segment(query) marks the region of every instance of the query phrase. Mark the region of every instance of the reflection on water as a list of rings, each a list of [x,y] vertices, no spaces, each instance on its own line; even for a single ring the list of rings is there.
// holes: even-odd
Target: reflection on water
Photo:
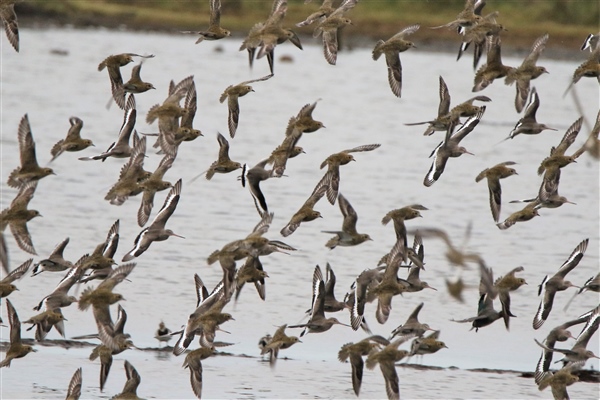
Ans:
[[[342,167],[340,190],[358,212],[358,229],[375,239],[357,247],[328,250],[324,245],[331,235],[319,231],[340,228],[340,209],[323,201],[316,205],[325,218],[304,224],[285,241],[299,250],[289,255],[274,254],[261,260],[269,274],[264,303],[249,286],[241,295],[238,303],[227,306],[235,319],[222,327],[232,334],[219,333],[218,339],[236,344],[224,351],[258,357],[257,339],[284,323],[299,323],[309,305],[313,267],[330,262],[338,277],[337,295],[341,298],[358,273],[373,266],[394,243],[393,227],[379,224],[387,211],[417,202],[429,208],[420,219],[407,222],[409,228],[438,227],[446,230],[459,245],[468,222],[474,224],[467,250],[480,253],[499,276],[522,264],[528,285],[513,293],[510,333],[499,322],[476,333],[467,326],[448,321],[476,315],[477,290],[467,290],[463,305],[446,294],[444,279],[458,273],[446,262],[444,245],[440,240],[425,239],[426,271],[420,276],[439,291],[427,290],[394,298],[390,320],[383,327],[374,320],[375,304],[366,306],[372,332],[386,336],[421,302],[426,302],[419,319],[442,331],[441,338],[450,348],[424,358],[425,364],[462,368],[428,372],[398,367],[403,397],[503,398],[550,397],[549,392],[539,392],[532,381],[509,374],[476,374],[463,369],[480,367],[533,371],[540,352],[533,339],[543,339],[550,329],[598,305],[598,294],[580,294],[566,313],[563,308],[573,292],[558,293],[550,319],[539,331],[532,331],[531,322],[538,305],[537,286],[545,275],[555,272],[579,242],[588,236],[591,243],[581,264],[568,276],[577,285],[598,272],[599,262],[599,215],[598,164],[585,155],[562,172],[560,193],[578,204],[541,210],[541,217],[500,232],[492,223],[485,184],[473,182],[480,170],[505,160],[515,161],[519,175],[503,181],[503,218],[520,208],[507,201],[535,196],[541,180],[536,173],[537,166],[579,116],[570,97],[561,97],[579,60],[567,63],[540,58],[550,73],[534,81],[541,99],[538,120],[558,129],[501,143],[519,118],[513,107],[515,89],[497,81],[482,93],[492,98],[480,125],[461,143],[476,155],[450,160],[441,179],[430,189],[421,184],[431,162],[427,157],[441,139],[441,131],[430,137],[421,136],[424,127],[406,127],[404,123],[428,120],[437,113],[439,74],[449,86],[453,106],[473,95],[470,62],[456,63],[452,55],[427,53],[415,49],[403,55],[403,99],[394,98],[389,90],[384,64],[372,61],[369,48],[339,53],[337,67],[326,65],[320,47],[307,44],[303,52],[286,44],[277,47],[277,55],[290,54],[296,62],[276,64],[276,77],[255,87],[255,92],[240,99],[241,118],[235,139],[230,139],[232,159],[253,165],[266,157],[283,138],[287,121],[305,104],[321,99],[313,115],[328,127],[301,138],[305,153],[289,162],[285,177],[260,184],[275,217],[269,238],[280,239],[279,231],[312,191],[324,172],[317,168],[329,154],[364,144],[382,143],[374,152],[355,153],[356,162]],[[123,120],[118,107],[104,108],[111,91],[106,74],[95,69],[106,55],[127,52],[157,55],[144,64],[143,77],[158,89],[137,96],[139,132],[154,132],[157,127],[144,124],[146,111],[166,97],[168,82],[194,74],[198,93],[196,124],[205,136],[182,145],[173,168],[165,176],[172,182],[183,177],[183,194],[168,227],[187,238],[155,243],[137,261],[136,271],[117,288],[129,317],[126,329],[138,347],[156,347],[154,333],[161,319],[173,330],[179,329],[195,306],[193,274],[198,273],[209,287],[220,280],[221,267],[206,265],[205,258],[214,250],[249,233],[258,220],[250,195],[236,180],[237,173],[215,176],[210,182],[190,179],[208,168],[217,155],[216,131],[227,132],[227,106],[216,101],[228,85],[268,74],[265,60],[259,60],[249,72],[246,54],[237,51],[239,40],[220,41],[225,51],[216,53],[214,42],[193,46],[184,37],[144,33],[54,30],[23,30],[21,54],[2,50],[2,209],[16,194],[4,182],[18,162],[16,131],[20,118],[28,112],[40,164],[48,163],[50,147],[66,134],[70,115],[84,120],[82,135],[97,145],[78,154],[65,153],[51,165],[57,175],[43,179],[30,206],[45,215],[28,224],[37,252],[44,258],[65,236],[72,238],[64,256],[73,261],[102,241],[115,219],[122,221],[118,260],[133,247],[139,197],[129,199],[122,207],[114,207],[102,199],[117,177],[123,161],[81,162],[75,158],[100,152],[113,142]],[[349,365],[337,362],[339,346],[366,336],[337,325],[326,333],[306,335],[300,344],[282,352],[275,371],[255,358],[217,357],[204,361],[204,397],[353,397]],[[107,397],[121,391],[125,378],[122,360],[128,359],[143,376],[138,393],[143,397],[180,398],[192,396],[187,370],[181,369],[182,357],[131,350],[116,356],[104,394],[98,391],[99,363],[88,361],[89,349],[63,349],[38,345],[39,352],[14,362],[12,368],[2,370],[2,397],[63,397],[72,373],[82,365],[85,397]],[[59,282],[60,275],[45,273],[35,278],[25,277],[10,297],[22,320],[32,316],[30,309]],[[95,331],[93,315],[72,307],[65,309],[68,337]],[[586,78],[575,86],[591,121],[598,111],[597,82]],[[386,395],[380,369],[365,370],[361,398],[380,398]],[[597,385],[578,383],[568,390],[574,398],[598,398]],[[7,232],[12,268],[28,259]],[[474,268],[461,273],[468,285],[478,286],[478,271]],[[145,169],[155,169],[161,157],[149,151]],[[69,50],[65,58],[49,53],[52,48]],[[573,148],[582,144],[589,130],[584,128]],[[507,65],[518,65],[522,60],[505,56]],[[598,340],[592,339],[589,347],[598,354]],[[165,193],[157,195],[155,209],[162,203]],[[2,339],[7,341],[8,329],[1,328]],[[587,363],[597,369],[598,361]]]

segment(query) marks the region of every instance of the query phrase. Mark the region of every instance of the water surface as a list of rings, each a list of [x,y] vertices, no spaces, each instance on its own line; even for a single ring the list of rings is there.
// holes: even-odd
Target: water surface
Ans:
[[[445,245],[439,240],[425,239],[426,271],[420,276],[436,289],[394,297],[391,318],[384,326],[374,320],[375,304],[366,306],[372,332],[386,336],[421,302],[426,302],[419,319],[442,331],[441,336],[449,348],[424,358],[423,364],[460,369],[422,371],[398,367],[402,396],[409,398],[548,398],[550,392],[539,392],[531,379],[518,378],[516,374],[475,374],[464,369],[487,368],[533,371],[541,350],[532,339],[542,340],[552,328],[598,305],[599,295],[590,292],[577,297],[566,313],[563,309],[575,290],[558,294],[550,318],[538,332],[530,327],[539,302],[536,288],[546,274],[554,274],[581,240],[591,238],[585,257],[568,278],[579,285],[599,271],[599,165],[586,155],[563,170],[559,192],[577,204],[539,212],[543,216],[501,232],[492,221],[485,184],[473,180],[482,169],[504,161],[516,161],[519,175],[503,181],[503,219],[520,207],[507,201],[535,196],[541,182],[536,168],[579,115],[570,96],[561,97],[574,70],[585,57],[569,62],[539,59],[551,73],[534,81],[541,99],[538,120],[558,129],[501,143],[519,118],[513,106],[515,89],[497,81],[482,93],[492,98],[481,123],[462,143],[475,155],[450,160],[440,180],[428,189],[421,183],[432,161],[427,158],[442,136],[422,137],[423,127],[408,127],[403,124],[431,119],[438,112],[438,75],[445,77],[454,105],[471,97],[473,74],[468,56],[458,64],[450,54],[427,53],[415,49],[402,54],[404,81],[402,100],[394,97],[389,89],[384,61],[373,62],[369,48],[340,52],[336,67],[326,64],[320,46],[306,42],[304,52],[286,44],[277,47],[277,55],[291,55],[293,63],[276,62],[276,77],[253,85],[255,91],[240,99],[241,116],[236,138],[230,139],[232,159],[253,165],[263,159],[282,141],[287,121],[305,104],[321,99],[313,115],[327,127],[301,138],[306,153],[290,161],[284,178],[266,181],[261,185],[275,218],[267,238],[282,239],[279,231],[310,194],[324,172],[317,168],[328,155],[363,144],[382,143],[381,149],[354,155],[357,161],[341,168],[341,191],[359,213],[358,231],[368,233],[375,240],[353,248],[327,249],[324,245],[330,235],[320,232],[341,227],[340,209],[323,200],[316,206],[324,218],[303,225],[285,241],[299,250],[290,255],[274,254],[261,260],[269,274],[266,302],[260,301],[252,285],[246,285],[238,303],[226,306],[236,319],[222,326],[232,334],[218,334],[218,339],[236,344],[224,350],[253,358],[215,357],[203,362],[205,398],[353,397],[349,365],[336,361],[340,345],[365,338],[365,334],[337,325],[326,333],[305,335],[301,343],[283,352],[275,370],[258,361],[257,339],[282,324],[298,324],[310,302],[313,266],[331,263],[338,277],[337,296],[341,297],[361,270],[373,267],[395,242],[394,229],[379,222],[389,210],[418,202],[428,207],[421,219],[408,222],[408,228],[437,227],[446,230],[459,245],[469,222],[474,228],[466,249],[480,253],[498,277],[521,265],[528,284],[512,294],[511,332],[499,322],[476,332],[467,325],[448,321],[476,315],[477,289],[466,291],[464,305],[447,295],[444,280],[457,274],[444,257]],[[216,131],[227,135],[227,106],[216,101],[226,86],[269,74],[266,60],[258,60],[251,72],[236,39],[194,46],[192,36],[71,29],[22,30],[22,53],[2,48],[2,208],[6,207],[17,192],[4,184],[10,172],[18,163],[17,126],[22,116],[28,112],[40,164],[48,163],[50,147],[67,133],[69,116],[79,116],[85,123],[82,134],[97,145],[78,154],[64,154],[51,165],[57,175],[43,179],[30,206],[44,216],[27,224],[41,260],[66,236],[72,238],[64,256],[73,261],[94,249],[117,218],[121,223],[118,259],[131,249],[139,228],[135,222],[140,197],[131,198],[121,207],[112,206],[102,198],[116,180],[123,161],[81,162],[76,157],[97,154],[114,142],[123,118],[118,107],[104,108],[111,92],[106,72],[97,72],[97,65],[106,55],[127,52],[157,55],[144,63],[141,76],[158,90],[136,96],[139,132],[154,132],[158,128],[145,124],[146,110],[165,99],[169,81],[195,75],[199,104],[195,124],[206,136],[181,146],[176,162],[166,176],[172,182],[183,177],[183,194],[168,227],[187,238],[155,243],[139,259],[130,280],[117,287],[129,317],[126,328],[138,347],[155,347],[154,332],[161,319],[174,330],[184,323],[196,304],[192,275],[197,272],[210,287],[222,277],[219,265],[207,266],[205,259],[214,250],[249,233],[259,220],[250,195],[236,180],[237,173],[189,182],[217,159]],[[83,366],[83,397],[109,397],[119,392],[125,380],[122,362],[127,358],[143,376],[138,395],[157,398],[192,398],[188,372],[180,367],[184,358],[161,353],[130,351],[116,355],[104,394],[98,390],[99,363],[87,360],[90,350],[37,346],[38,351],[2,370],[2,398],[61,398],[76,367]],[[31,308],[59,282],[61,275],[45,273],[35,278],[25,277],[10,298],[23,321],[33,315]],[[598,85],[586,77],[575,86],[587,121],[593,121],[598,110]],[[75,306],[65,309],[68,337],[94,332],[92,312],[80,312]],[[385,398],[385,386],[379,369],[365,371],[361,398]],[[573,398],[599,398],[597,384],[579,383],[568,388]],[[12,269],[30,257],[20,250],[6,231]],[[475,288],[480,279],[476,267],[463,272],[463,279]],[[161,157],[148,150],[145,169],[156,167]],[[590,128],[583,128],[573,150],[582,144]],[[155,201],[155,213],[167,193],[159,193]],[[67,49],[68,56],[52,55],[51,49]],[[507,64],[517,66],[522,59],[504,57]],[[597,333],[588,347],[598,353]],[[2,340],[8,340],[8,329],[1,328]],[[599,369],[597,360],[586,365]],[[121,71],[127,80],[129,65]],[[349,323],[348,314],[337,317]],[[47,339],[60,338],[54,331]]]

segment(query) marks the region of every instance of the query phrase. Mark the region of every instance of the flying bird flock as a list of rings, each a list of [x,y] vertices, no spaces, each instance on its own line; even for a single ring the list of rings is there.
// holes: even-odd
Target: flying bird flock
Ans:
[[[573,114],[568,121],[547,121],[546,105],[568,99],[545,97],[544,85],[564,85],[565,94],[600,81],[600,33],[583,38],[581,63],[571,60],[573,76],[556,76],[544,67],[544,49],[553,39],[547,33],[536,39],[518,67],[503,64],[501,46],[511,41],[509,24],[498,12],[484,13],[485,0],[467,0],[455,20],[433,28],[416,22],[402,27],[391,38],[375,40],[368,65],[376,81],[384,80],[380,58],[385,59],[389,89],[361,95],[395,102],[396,115],[379,115],[382,126],[336,126],[322,109],[341,106],[352,99],[331,99],[326,83],[302,82],[319,90],[319,100],[288,90],[285,94],[298,104],[292,109],[266,94],[280,78],[276,47],[289,41],[297,58],[316,49],[323,52],[320,65],[306,65],[306,69],[340,69],[345,60],[343,32],[353,28],[352,15],[362,12],[360,0],[323,0],[322,5],[306,4],[306,20],[296,22],[287,20],[288,0],[274,0],[269,15],[253,26],[239,47],[242,61],[215,53],[197,63],[239,62],[234,75],[209,76],[197,69],[173,80],[153,66],[162,56],[137,48],[105,54],[87,62],[87,79],[101,82],[105,93],[92,93],[117,105],[111,110],[85,108],[78,118],[60,109],[66,135],[50,133],[34,107],[23,110],[15,127],[3,122],[3,180],[0,242],[3,367],[17,369],[28,380],[26,368],[70,331],[94,333],[61,341],[95,340],[88,360],[82,359],[72,376],[60,376],[63,397],[74,399],[108,395],[120,398],[152,397],[152,382],[127,359],[134,351],[151,350],[179,359],[189,397],[201,397],[217,376],[210,362],[250,342],[257,358],[269,359],[261,373],[277,379],[278,360],[316,345],[325,356],[350,364],[343,377],[333,374],[326,379],[343,381],[345,397],[359,396],[376,368],[380,387],[368,396],[400,399],[406,381],[397,363],[437,353],[460,357],[453,349],[494,329],[508,347],[511,340],[530,351],[541,352],[540,360],[531,359],[529,386],[542,391],[549,387],[555,399],[569,399],[567,387],[576,383],[588,360],[600,357],[587,347],[599,340],[600,304],[575,315],[569,308],[598,292],[597,232],[569,229],[551,221],[552,232],[533,231],[537,219],[554,220],[566,208],[570,218],[598,218],[598,210],[581,210],[576,199],[559,194],[559,184],[591,164],[597,172],[600,155],[600,110],[590,125],[584,115]],[[458,63],[469,47],[474,51],[472,83],[465,90],[479,93],[452,104],[449,87],[458,94],[460,87],[442,74],[453,67],[454,60],[430,71],[411,68],[411,55],[419,51],[419,33],[427,28],[457,31]],[[212,41],[239,41],[226,27],[227,14],[221,0],[210,0],[209,26],[205,30],[181,32],[181,51],[190,53]],[[419,101],[425,115],[437,115],[420,122],[403,110],[411,90],[406,89],[421,73],[438,87],[439,104],[427,103],[423,89]],[[27,30],[20,35],[13,0],[0,1],[0,11],[9,44],[18,52],[27,52]],[[510,87],[508,125],[487,119],[501,99],[495,99],[488,87],[501,78]],[[412,156],[416,161],[396,157],[397,164],[368,169],[381,156],[412,147],[418,142],[429,141],[429,152]],[[131,325],[142,318],[159,329],[147,335],[160,345],[152,350],[139,347],[143,339]],[[485,245],[478,252],[466,250],[470,236],[487,236],[506,239],[511,246]],[[468,226],[462,245],[450,232],[456,227],[443,218],[431,218],[437,212],[453,213]],[[551,136],[553,145],[524,155],[518,145]],[[511,261],[528,252],[542,252],[548,257],[536,266]],[[148,292],[156,299],[178,296],[166,311],[143,303]],[[84,123],[91,112],[117,116],[100,127]],[[509,328],[523,321],[535,339],[527,343]],[[70,193],[58,217],[49,205],[58,192]],[[122,379],[121,362],[127,379],[120,394],[107,393],[108,381]],[[524,176],[532,176],[536,186],[522,188],[528,199],[512,199]],[[451,209],[444,189],[472,204]],[[241,310],[245,306],[252,310],[252,327],[243,332]],[[259,122],[271,116],[283,118],[277,133]],[[208,104],[221,111],[213,127],[206,124]],[[376,191],[360,178],[381,182],[380,175],[395,176]],[[303,46],[298,32],[311,33],[317,46]],[[345,131],[361,129],[363,141],[348,140]],[[221,90],[209,99],[204,94],[209,80]],[[473,140],[491,125],[498,137]],[[560,238],[561,248],[552,248],[543,240],[547,235]],[[161,279],[149,280],[148,269],[159,264]],[[19,294],[30,290],[36,301],[25,305]],[[271,302],[281,320],[274,321],[265,307]],[[88,197],[103,198],[100,208],[87,205]],[[94,246],[80,246],[84,234],[93,237]],[[187,268],[181,281],[170,276],[178,268]],[[457,176],[460,163],[469,164],[468,175]],[[4,156],[12,140],[18,157]],[[598,196],[598,181],[589,183],[591,196]],[[487,217],[476,220],[470,208],[482,210]],[[233,376],[249,373],[240,367],[225,372]],[[526,315],[528,297],[539,309]],[[3,378],[0,393],[11,386],[11,378]],[[315,241],[322,250],[318,256],[309,250]],[[460,338],[441,333],[463,329]],[[80,230],[65,231],[67,224],[81,225]],[[295,271],[288,277],[281,271],[290,265]],[[94,171],[90,177],[77,176],[77,171]],[[164,81],[144,82],[160,73]],[[393,126],[389,138],[377,134]],[[134,315],[136,306],[147,311],[143,316]],[[83,314],[88,324],[74,326]],[[530,243],[522,243],[527,235],[538,236]],[[110,130],[110,141],[97,133]],[[496,368],[491,355],[485,368]],[[223,390],[222,397],[242,394]],[[33,279],[39,292],[26,286]],[[303,307],[291,305],[301,296]],[[226,339],[229,333],[245,343]],[[299,397],[291,388],[286,397]],[[443,395],[457,397],[449,388]],[[111,375],[113,360],[119,367]],[[597,386],[588,392],[597,397]]]

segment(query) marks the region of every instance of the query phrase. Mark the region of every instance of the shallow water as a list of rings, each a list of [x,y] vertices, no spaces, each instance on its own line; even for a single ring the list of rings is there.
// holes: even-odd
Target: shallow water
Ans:
[[[309,306],[313,268],[330,262],[338,278],[337,295],[341,298],[358,273],[374,266],[396,241],[392,226],[381,226],[380,219],[391,209],[418,202],[429,208],[418,221],[408,221],[407,228],[436,227],[444,229],[460,244],[468,222],[474,225],[467,249],[481,254],[498,277],[522,264],[528,285],[513,293],[510,333],[498,322],[477,332],[451,321],[476,315],[477,290],[466,291],[464,305],[452,299],[445,291],[444,279],[458,273],[446,262],[442,241],[425,238],[426,270],[420,277],[437,289],[395,297],[390,321],[381,326],[374,320],[375,304],[366,306],[372,332],[386,336],[422,301],[426,302],[419,319],[442,331],[441,336],[449,348],[424,358],[424,364],[461,369],[422,371],[398,367],[402,396],[410,398],[548,398],[549,391],[539,393],[532,379],[519,378],[514,374],[475,374],[464,369],[487,368],[533,371],[541,350],[532,339],[542,340],[550,329],[598,305],[599,295],[588,292],[577,297],[566,313],[563,309],[575,290],[558,293],[550,318],[538,332],[530,324],[538,306],[537,287],[545,275],[554,273],[583,238],[591,240],[581,264],[569,274],[569,279],[579,285],[599,271],[599,165],[586,155],[562,171],[560,193],[578,204],[541,210],[542,216],[500,232],[492,223],[485,184],[473,182],[478,172],[501,161],[515,160],[519,174],[503,181],[503,219],[520,207],[507,201],[535,196],[541,180],[536,173],[537,166],[579,116],[571,97],[561,97],[575,68],[585,59],[569,62],[540,59],[551,73],[534,81],[541,99],[538,120],[558,129],[501,143],[519,118],[514,109],[514,89],[498,81],[481,93],[493,98],[480,124],[462,143],[475,155],[450,160],[440,180],[428,189],[421,183],[430,165],[429,155],[442,136],[422,137],[423,127],[407,127],[402,124],[432,119],[438,108],[438,75],[445,77],[454,105],[470,97],[473,75],[468,58],[457,63],[450,54],[425,53],[416,49],[402,54],[404,83],[402,100],[394,97],[388,87],[384,61],[372,61],[369,48],[340,52],[335,68],[324,61],[321,47],[307,43],[303,52],[287,44],[277,46],[276,55],[290,54],[294,63],[276,62],[275,78],[253,84],[255,92],[240,99],[240,123],[229,153],[233,159],[253,166],[281,142],[288,119],[305,104],[321,99],[313,115],[328,128],[303,136],[301,143],[307,153],[289,161],[286,177],[261,184],[275,218],[267,238],[281,239],[279,232],[312,191],[324,172],[317,167],[329,154],[367,143],[382,143],[381,149],[355,155],[357,162],[342,167],[340,190],[359,214],[358,231],[370,234],[374,241],[352,248],[325,249],[329,235],[319,231],[340,229],[340,209],[322,200],[316,207],[325,218],[305,224],[284,241],[299,249],[290,255],[274,254],[261,260],[269,275],[266,302],[260,301],[252,285],[246,285],[239,302],[226,308],[236,319],[222,326],[232,334],[218,334],[218,340],[235,343],[224,351],[256,358],[216,357],[203,361],[205,398],[271,397],[353,397],[349,365],[336,361],[340,345],[362,339],[366,335],[337,325],[325,333],[305,336],[302,343],[282,352],[275,371],[258,361],[257,339],[281,325],[298,323]],[[135,220],[140,198],[132,198],[118,208],[102,199],[117,177],[124,160],[109,159],[105,163],[77,161],[77,157],[97,154],[113,143],[122,122],[122,112],[114,104],[107,112],[104,107],[111,93],[106,72],[97,72],[97,65],[106,55],[127,52],[157,55],[144,63],[141,76],[159,89],[136,96],[138,114],[137,131],[154,132],[157,127],[145,125],[146,110],[166,97],[168,82],[194,74],[198,93],[198,111],[195,124],[206,136],[181,147],[174,166],[165,176],[172,182],[183,177],[183,194],[168,227],[187,238],[155,243],[138,260],[130,281],[117,286],[129,318],[126,328],[138,347],[155,347],[154,332],[161,319],[173,330],[183,324],[196,305],[192,275],[197,272],[210,287],[218,282],[222,271],[218,265],[206,266],[205,258],[214,250],[249,233],[258,220],[250,194],[236,180],[237,172],[189,182],[208,167],[217,156],[216,131],[227,132],[227,107],[217,101],[226,86],[269,74],[265,59],[256,61],[253,72],[248,71],[246,54],[238,51],[239,39],[194,45],[192,36],[68,29],[23,30],[21,54],[15,54],[2,40],[2,208],[6,207],[17,192],[5,185],[9,173],[18,163],[16,132],[20,118],[28,112],[40,164],[48,163],[50,147],[66,134],[70,115],[84,119],[83,137],[94,139],[96,146],[76,154],[65,153],[51,165],[57,175],[43,179],[30,206],[44,216],[27,224],[41,260],[66,236],[72,238],[64,256],[74,261],[103,241],[114,220],[121,219],[118,260],[130,249],[139,230]],[[75,369],[82,365],[84,397],[109,397],[121,391],[125,378],[121,363],[127,358],[143,376],[138,395],[159,398],[192,398],[188,372],[180,368],[184,358],[131,350],[116,356],[104,393],[98,392],[99,363],[87,360],[90,350],[37,346],[39,351],[1,371],[3,398],[61,398]],[[10,298],[23,321],[32,315],[31,308],[58,283],[62,275],[45,273],[35,278],[25,277]],[[96,330],[92,313],[65,308],[67,337],[90,333]],[[575,86],[587,120],[592,122],[598,110],[598,85],[586,77]],[[385,386],[379,370],[365,370],[361,398],[385,398]],[[599,398],[597,384],[579,383],[568,388],[572,398]],[[29,258],[6,231],[12,269]],[[463,278],[475,288],[479,280],[476,267],[463,272]],[[149,151],[145,169],[153,169],[162,158]],[[590,129],[584,127],[572,149],[581,145]],[[163,202],[165,191],[156,196],[154,214]],[[51,55],[52,48],[68,50],[68,56]],[[588,347],[598,354],[597,333]],[[517,66],[522,59],[504,57],[507,64]],[[1,328],[2,341],[8,339],[8,329]],[[598,369],[597,359],[586,366]],[[122,68],[126,80],[130,66]],[[48,339],[60,337],[53,331]]]

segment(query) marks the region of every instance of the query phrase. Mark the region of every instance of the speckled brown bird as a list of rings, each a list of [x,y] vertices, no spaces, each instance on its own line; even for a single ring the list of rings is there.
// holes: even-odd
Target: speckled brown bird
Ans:
[[[338,246],[354,246],[373,239],[367,234],[359,234],[356,229],[356,225],[358,217],[356,212],[352,206],[344,196],[340,193],[338,196],[338,202],[343,218],[342,231],[323,231],[321,232],[335,234],[336,236],[330,239],[325,245],[327,248],[333,249]]]
[[[515,169],[508,166],[517,164],[512,161],[507,161],[485,169],[477,175],[474,182],[478,182],[485,178],[487,179],[489,194],[489,201],[490,207],[494,221],[497,223],[499,219],[501,207],[501,195],[502,191],[501,189],[500,180],[518,174]]]
[[[329,167],[326,173],[316,186],[314,191],[323,186],[327,186],[327,200],[333,205],[337,199],[339,188],[340,176],[339,167],[347,164],[352,161],[355,161],[354,156],[349,153],[358,152],[362,152],[375,150],[381,146],[381,144],[371,144],[367,145],[363,145],[350,149],[344,150],[338,153],[335,153],[327,157],[320,165],[320,170],[327,166]]]
[[[141,381],[141,377],[135,368],[125,359],[124,364],[127,379],[123,388],[122,392],[114,396],[113,399],[132,400],[136,400],[140,399],[137,395],[137,389]]]
[[[52,159],[49,161],[52,162],[65,151],[72,152],[80,151],[90,146],[94,146],[92,140],[81,138],[80,133],[83,126],[83,121],[76,117],[71,117],[69,120],[71,126],[65,139],[61,140],[54,145],[51,150]]]
[[[13,170],[10,174],[7,182],[10,187],[19,188],[29,182],[37,181],[49,175],[55,174],[51,168],[41,168],[38,164],[36,156],[35,145],[27,113],[25,114],[20,121],[18,129],[18,137],[20,160],[21,165]]]
[[[327,62],[332,65],[335,65],[337,60],[338,46],[338,31],[345,26],[352,24],[351,20],[344,17],[344,14],[353,8],[358,2],[358,0],[344,0],[336,10],[328,16],[320,21],[313,33],[313,37],[319,37],[322,33],[324,55]]]
[[[481,91],[491,84],[496,79],[504,77],[514,68],[505,65],[502,63],[501,54],[501,38],[493,35],[488,37],[487,42],[488,49],[487,58],[487,62],[477,70],[474,80],[474,85],[472,91],[475,92]]]
[[[281,231],[282,236],[286,237],[295,232],[302,222],[309,222],[322,217],[319,211],[314,210],[314,207],[319,200],[323,197],[328,189],[328,185],[324,185],[317,187],[314,191],[300,208],[292,217],[286,226],[283,227]]]
[[[399,381],[395,367],[395,363],[401,360],[409,354],[409,352],[405,350],[398,350],[399,346],[407,340],[405,339],[401,338],[395,340],[380,350],[374,349],[370,352],[366,360],[366,368],[373,369],[378,363],[385,381],[386,387],[386,394],[390,400],[400,400]]]
[[[452,123],[449,127],[444,140],[434,149],[430,156],[433,157],[432,164],[422,183],[427,187],[432,186],[441,176],[445,169],[446,163],[450,157],[455,158],[459,157],[464,154],[472,154],[464,147],[459,145],[462,140],[477,126],[487,107],[482,106],[476,115],[470,118],[455,132],[453,132],[454,126]]]
[[[209,26],[206,30],[202,31],[187,31],[183,33],[194,33],[200,36],[195,42],[196,44],[200,43],[204,40],[212,41],[222,39],[230,36],[232,34],[229,30],[222,28],[220,24],[222,7],[221,0],[209,0],[210,11]]]
[[[0,18],[3,23],[7,38],[12,47],[18,52],[20,48],[19,39],[19,30],[17,16],[14,9],[14,4],[20,0],[0,0]]]
[[[565,280],[566,275],[574,269],[579,263],[583,257],[590,239],[586,239],[579,243],[576,247],[566,261],[562,264],[557,273],[550,277],[546,275],[539,287],[538,294],[542,299],[533,320],[533,329],[539,329],[547,319],[551,311],[556,293],[559,291],[563,291],[571,287],[577,287],[569,281]]]
[[[241,163],[231,160],[229,156],[229,143],[225,137],[222,134],[218,133],[217,138],[219,144],[219,148],[218,159],[214,161],[206,172],[205,176],[207,180],[211,180],[215,173],[219,173],[223,174],[231,172],[243,167],[242,166]]]
[[[215,350],[214,347],[201,347],[195,350],[194,350],[187,354],[182,367],[184,368],[188,368],[190,372],[190,381],[192,390],[198,399],[201,399],[203,383],[203,369],[201,361],[213,355]]]
[[[27,222],[36,217],[42,216],[37,210],[31,210],[27,208],[29,203],[33,197],[37,186],[37,181],[32,181],[22,186],[9,207],[3,210],[0,214],[0,234],[4,232],[8,225],[19,247],[30,254],[37,255],[32,242],[31,236],[27,228]],[[3,261],[3,265],[8,269],[8,254]],[[5,249],[6,246],[4,237],[2,235],[2,245]]]
[[[21,326],[18,315],[10,300],[6,299],[7,312],[10,325],[10,345],[7,351],[4,359],[0,364],[0,368],[6,367],[10,367],[12,359],[15,359],[24,357],[31,352],[37,351],[29,345],[24,345],[21,340]]]
[[[12,283],[15,281],[22,278],[27,272],[33,261],[33,259],[29,259],[14,270],[6,274],[2,280],[0,280],[0,299],[9,296],[13,291],[18,290],[16,286]]]
[[[378,40],[372,53],[373,60],[378,60],[381,55],[385,55],[388,73],[388,81],[392,92],[396,97],[401,97],[402,83],[402,68],[399,53],[415,47],[414,43],[405,39],[405,37],[414,33],[420,28],[420,25],[416,24],[403,29],[386,41]]]
[[[359,396],[362,381],[364,365],[363,357],[368,355],[375,349],[379,349],[390,344],[388,340],[379,335],[373,335],[355,343],[347,343],[342,346],[338,353],[338,360],[344,363],[349,359],[351,364],[353,389],[356,395]]]
[[[122,86],[123,88],[123,81],[120,70],[121,67],[125,66],[133,61],[133,57],[151,58],[155,55],[144,55],[144,56],[132,53],[121,53],[123,54],[111,55],[104,59],[98,66],[98,71],[101,71],[106,68],[108,72],[111,86],[111,92],[115,101],[121,108],[124,103]]]
[[[547,33],[535,40],[530,53],[525,59],[519,67],[511,69],[508,72],[505,79],[505,84],[511,85],[516,82],[516,91],[515,106],[517,113],[521,112],[529,96],[530,86],[530,81],[539,77],[544,73],[548,73],[545,67],[536,65],[538,58],[544,49],[549,38]]]
[[[269,352],[269,361],[272,368],[275,366],[279,351],[280,350],[289,348],[295,344],[301,342],[298,337],[294,336],[289,336],[285,334],[285,330],[288,324],[284,324],[276,330],[268,344],[265,345],[261,352],[261,356]]]
[[[268,80],[274,75],[272,74],[266,76],[256,79],[245,81],[239,84],[228,86],[219,98],[219,102],[222,103],[227,99],[228,103],[228,124],[230,136],[234,139],[238,126],[240,110],[238,99],[247,94],[254,91],[250,83]]]
[[[172,187],[171,183],[163,180],[164,175],[172,166],[175,159],[172,155],[165,155],[152,175],[138,184],[143,193],[141,204],[137,214],[137,221],[139,226],[143,227],[148,220],[152,209],[155,195],[157,192],[165,190]]]

